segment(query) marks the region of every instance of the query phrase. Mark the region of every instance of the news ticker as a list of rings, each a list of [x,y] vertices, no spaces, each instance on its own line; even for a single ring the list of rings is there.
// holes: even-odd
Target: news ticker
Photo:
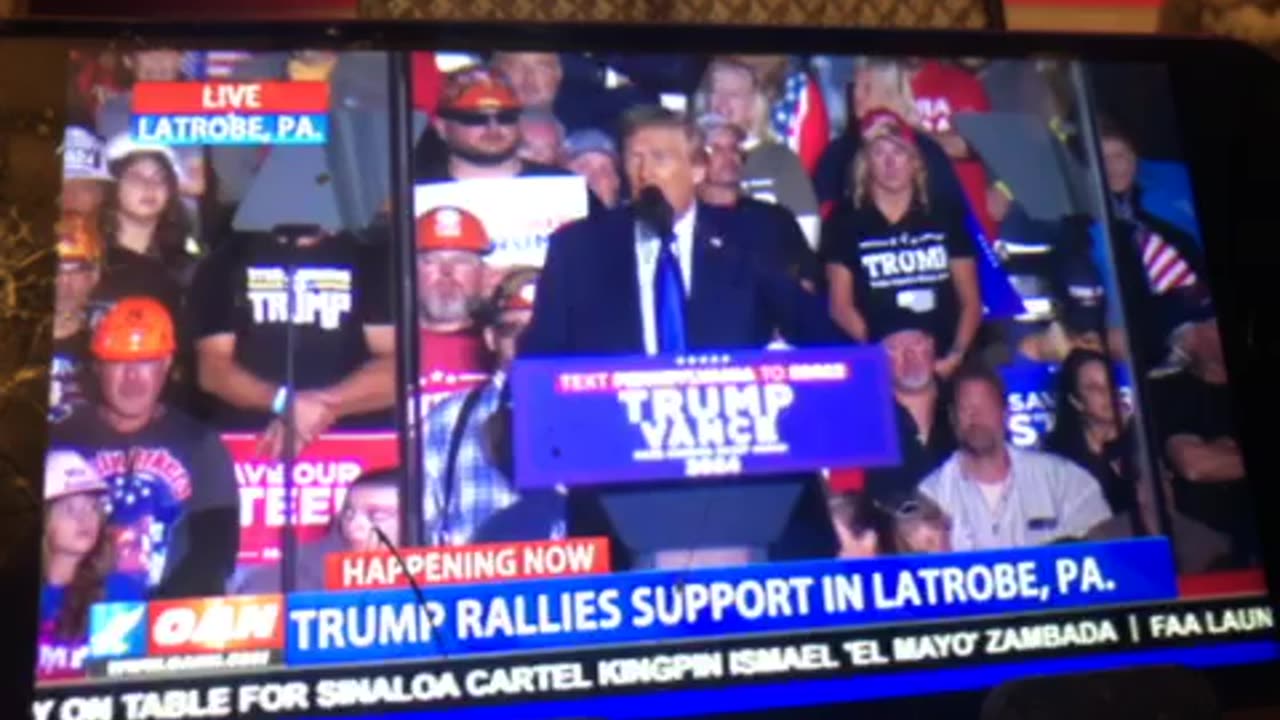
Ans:
[[[134,85],[132,96],[131,136],[137,142],[170,146],[211,145],[313,145],[327,142],[329,126],[330,86],[323,82],[141,82]]]
[[[315,717],[359,711],[425,710],[559,698],[590,698],[676,688],[732,689],[772,680],[833,679],[870,683],[907,671],[933,671],[1057,657],[1075,657],[1165,647],[1186,647],[1246,641],[1276,641],[1274,611],[1264,600],[1229,600],[1163,603],[1069,612],[1033,613],[946,622],[891,624],[855,629],[710,640],[690,640],[565,652],[522,653],[487,659],[441,657],[425,660],[299,670],[273,669],[236,676],[135,680],[39,689],[33,705],[33,720],[173,720],[267,714],[278,717]],[[929,692],[928,680],[921,680],[917,692]]]
[[[652,571],[428,586],[422,598],[405,588],[185,599],[157,602],[100,603],[91,608],[87,668],[90,675],[111,677],[181,670],[190,662],[201,669],[232,667],[234,663],[283,661],[289,667],[596,646],[773,632],[790,632],[1070,608],[1171,600],[1178,594],[1169,545],[1163,537],[1102,543],[1084,543],[998,551],[893,557],[858,561],[827,560],[677,571]]]

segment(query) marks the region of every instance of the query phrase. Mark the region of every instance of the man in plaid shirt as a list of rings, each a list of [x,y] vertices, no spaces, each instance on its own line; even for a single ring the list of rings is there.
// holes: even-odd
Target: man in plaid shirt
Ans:
[[[424,538],[433,545],[456,545],[489,540],[528,540],[564,537],[564,518],[544,503],[532,502],[517,506],[522,497],[513,485],[510,431],[510,402],[506,371],[515,355],[516,341],[531,320],[537,271],[532,269],[515,269],[509,272],[483,311],[484,341],[497,358],[497,370],[488,381],[467,391],[454,394],[432,408],[424,420]]]

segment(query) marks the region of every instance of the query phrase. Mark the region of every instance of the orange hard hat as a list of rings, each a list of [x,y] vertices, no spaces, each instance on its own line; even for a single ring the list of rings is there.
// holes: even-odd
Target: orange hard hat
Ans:
[[[94,356],[103,361],[126,361],[162,359],[170,357],[175,352],[175,334],[173,322],[169,312],[159,300],[146,296],[130,296],[117,301],[99,323],[94,333],[91,350]]]
[[[87,217],[78,213],[64,213],[55,227],[58,257],[61,262],[76,262],[96,264],[101,260],[103,243],[101,236],[95,224]]]
[[[484,254],[488,253],[492,247],[491,241],[481,221],[473,214],[461,208],[449,206],[444,206],[430,210],[418,219],[416,228],[417,240],[417,249],[421,252],[437,250],[458,250]]]
[[[503,74],[491,68],[483,66],[469,66],[457,70],[446,76],[444,86],[438,101],[439,109],[445,113],[450,111],[471,112],[495,112],[520,109],[521,104],[511,84]]]

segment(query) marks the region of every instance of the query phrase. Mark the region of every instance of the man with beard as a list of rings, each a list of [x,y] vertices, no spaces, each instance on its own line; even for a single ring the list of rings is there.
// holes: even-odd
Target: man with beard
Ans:
[[[425,419],[423,432],[424,490],[424,538],[432,545],[457,545],[477,542],[535,540],[563,535],[564,496],[555,492],[521,492],[515,487],[511,452],[510,391],[506,375],[514,358],[518,339],[532,317],[537,269],[523,268],[510,271],[481,310],[484,341],[496,358],[496,371],[487,382],[453,395],[432,409]]]
[[[485,271],[482,256],[491,250],[491,241],[480,220],[465,210],[454,207],[439,207],[424,214],[417,222],[417,249],[420,380],[424,394],[424,412],[436,400],[458,391],[467,389],[484,380],[491,366],[491,359],[481,331],[474,322],[473,311],[482,297]]]
[[[109,486],[112,507],[109,522],[117,551],[118,570],[138,576],[145,583],[149,597],[184,597],[222,594],[235,564],[238,546],[238,497],[232,462],[216,433],[184,413],[160,401],[175,349],[173,321],[164,306],[152,298],[134,295],[118,301],[96,326],[91,345],[99,396],[97,404],[54,428],[54,444],[76,450],[86,457]]]
[[[485,67],[473,66],[453,72],[446,79],[433,126],[435,136],[419,145],[415,159],[415,178],[418,183],[445,182],[453,180],[550,176],[567,175],[563,169],[521,158],[518,152],[521,140],[519,126],[522,107],[512,87],[501,73]]]
[[[1005,441],[1006,395],[1000,377],[986,367],[975,365],[962,368],[953,378],[954,400],[950,414],[959,449],[921,483],[920,491],[938,503],[952,519],[951,544],[954,550],[994,549],[1040,545],[1064,539],[1080,538],[1112,516],[1098,482],[1085,470],[1067,460],[1051,454],[1014,447]]]
[[[948,419],[949,395],[934,371],[937,358],[934,339],[930,333],[920,329],[908,327],[889,334],[880,341],[889,358],[894,389],[896,422],[902,459],[898,466],[871,469],[866,472],[866,490],[880,505],[892,508],[911,498],[920,482],[943,462],[956,448],[956,437]]]

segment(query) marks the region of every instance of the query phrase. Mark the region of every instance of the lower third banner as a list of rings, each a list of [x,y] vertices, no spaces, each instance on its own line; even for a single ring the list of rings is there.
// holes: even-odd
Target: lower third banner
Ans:
[[[404,659],[840,627],[1170,599],[1178,592],[1167,540],[1148,539],[942,555],[905,556],[863,561],[818,561],[674,572],[651,572],[429,588],[424,603],[410,590],[355,591],[294,594],[287,598],[286,662],[290,665]]]

